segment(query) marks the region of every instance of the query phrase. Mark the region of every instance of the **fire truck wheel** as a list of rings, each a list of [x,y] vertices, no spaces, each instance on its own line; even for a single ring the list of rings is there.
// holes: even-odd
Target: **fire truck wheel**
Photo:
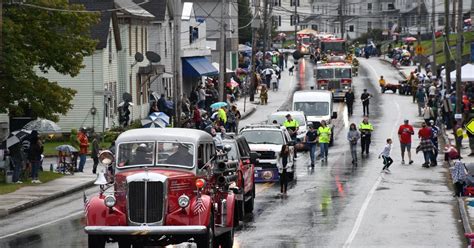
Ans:
[[[130,248],[131,246],[131,242],[127,240],[119,240],[118,243],[118,247],[121,248]]]
[[[223,247],[233,247],[234,239],[234,228],[231,229],[231,230],[226,233],[222,235],[220,244],[222,248]]]
[[[252,195],[251,199],[250,199],[244,203],[244,207],[245,213],[246,214],[252,213],[254,209],[255,190],[255,184],[254,182],[252,190],[250,194]]]
[[[207,233],[196,238],[197,247],[200,248],[212,248],[216,247],[215,243],[214,226],[214,214],[211,213],[209,224],[207,229]]]
[[[88,247],[91,248],[104,248],[105,246],[106,241],[105,237],[98,235],[88,235]]]

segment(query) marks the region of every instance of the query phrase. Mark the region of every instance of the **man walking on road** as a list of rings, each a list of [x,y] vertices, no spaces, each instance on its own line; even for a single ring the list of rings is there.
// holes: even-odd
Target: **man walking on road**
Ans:
[[[361,96],[361,101],[363,106],[363,110],[364,116],[368,116],[369,114],[369,100],[372,96],[371,94],[367,92],[367,89],[364,89],[364,91]]]
[[[361,133],[361,139],[362,155],[363,155],[365,151],[368,156],[369,153],[369,149],[371,141],[371,134],[374,129],[371,123],[370,124],[367,117],[364,117],[363,121],[359,124],[359,130]]]
[[[318,140],[318,135],[316,130],[313,125],[314,124],[309,124],[308,127],[309,127],[309,131],[306,134],[304,142],[305,142],[310,153],[311,165],[311,167],[314,167],[315,163],[315,158],[316,144]]]
[[[318,129],[318,131],[317,133],[319,137],[321,159],[322,162],[325,161],[327,162],[328,156],[328,150],[330,141],[331,133],[331,128],[327,126],[326,122],[323,120],[321,121],[321,125]]]
[[[348,115],[351,116],[353,115],[353,104],[355,100],[355,97],[353,92],[351,88],[345,94],[345,100],[348,110]]]
[[[437,163],[437,159],[439,151],[438,152],[439,146],[438,140],[439,128],[435,125],[435,121],[434,120],[430,120],[431,134],[432,134],[431,139],[432,142],[434,147],[433,156],[433,162]]]
[[[421,116],[422,116],[422,111],[425,107],[426,100],[426,96],[424,91],[422,87],[419,87],[416,93],[416,98],[418,106],[418,115]]]
[[[398,131],[398,135],[400,142],[402,160],[402,164],[405,164],[405,150],[407,151],[409,162],[409,164],[412,164],[413,162],[411,155],[411,145],[412,141],[411,136],[414,135],[414,131],[413,126],[409,124],[409,120],[405,118],[403,126],[401,124]]]

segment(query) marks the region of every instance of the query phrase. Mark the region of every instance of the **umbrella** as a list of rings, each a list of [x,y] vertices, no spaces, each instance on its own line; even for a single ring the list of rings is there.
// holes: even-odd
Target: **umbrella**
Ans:
[[[32,132],[32,130],[26,130],[22,129],[22,130],[12,132],[9,136],[6,142],[8,148],[12,146],[21,142],[29,137]]]
[[[23,129],[28,130],[35,130],[39,132],[40,133],[56,133],[61,131],[61,128],[54,122],[50,120],[38,118],[38,119],[28,122],[23,128]]]
[[[278,36],[284,37],[288,36],[284,33],[279,33]]]
[[[126,102],[120,102],[118,105],[118,107],[123,107],[125,103]],[[134,105],[132,102],[128,102],[128,103],[130,106],[134,106]]]
[[[265,69],[261,72],[265,75],[273,74],[276,72],[271,68],[267,68]]]
[[[407,42],[413,42],[418,40],[414,37],[408,37],[404,39],[406,43]]]
[[[216,109],[227,106],[227,103],[225,102],[217,102],[212,104],[209,106],[213,109]]]
[[[170,122],[170,117],[166,114],[162,112],[155,112],[151,114],[150,113],[149,118],[154,121],[157,119],[160,119],[167,124],[171,123]]]
[[[142,126],[146,128],[154,128],[158,127],[165,128],[168,124],[169,126],[169,116],[162,112],[155,112],[151,114],[150,114],[147,119],[145,119],[141,120]]]
[[[77,152],[79,151],[74,147],[70,145],[60,145],[55,148],[57,151],[70,153]]]

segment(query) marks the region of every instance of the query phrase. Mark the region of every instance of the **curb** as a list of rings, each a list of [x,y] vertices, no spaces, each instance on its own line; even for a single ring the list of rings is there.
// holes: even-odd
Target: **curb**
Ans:
[[[242,115],[240,120],[243,120],[247,118],[253,114],[256,110],[257,107],[256,106],[252,106],[251,109],[243,114]]]
[[[398,68],[395,67],[395,68],[398,72],[401,77],[406,79],[407,78],[407,74],[406,76],[405,73]],[[380,58],[379,60],[380,60],[388,64],[393,67],[391,63],[388,61],[384,59]]]
[[[458,207],[464,231],[464,235],[466,238],[466,240],[470,246],[470,247],[474,247],[474,234],[471,227],[464,200],[461,196],[457,198]],[[452,145],[450,139],[449,139],[445,129],[444,125],[442,125],[442,137],[446,145],[447,144]],[[451,167],[451,162],[452,161],[448,160],[448,163]]]
[[[12,214],[15,213],[34,207],[47,202],[76,192],[92,186],[94,185],[95,179],[81,184],[80,184],[68,190],[64,191],[60,191],[51,195],[35,200],[7,209],[0,209],[0,218],[2,218]]]

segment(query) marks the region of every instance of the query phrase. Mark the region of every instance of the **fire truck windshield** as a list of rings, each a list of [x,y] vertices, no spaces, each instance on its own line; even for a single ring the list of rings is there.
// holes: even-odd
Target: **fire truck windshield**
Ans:
[[[294,109],[297,111],[302,111],[304,112],[306,116],[324,116],[329,114],[329,103],[327,102],[295,102],[294,105]]]
[[[322,50],[325,52],[329,51],[337,53],[345,53],[345,43],[343,42],[322,42],[321,45]]]
[[[351,78],[351,69],[347,68],[335,68],[335,78]]]
[[[192,144],[175,142],[131,142],[129,143],[123,143],[119,145],[117,157],[117,167],[140,166],[161,166],[194,167],[194,147]]]
[[[317,78],[320,79],[330,79],[334,78],[334,69],[332,68],[329,68],[325,69],[317,69]]]

